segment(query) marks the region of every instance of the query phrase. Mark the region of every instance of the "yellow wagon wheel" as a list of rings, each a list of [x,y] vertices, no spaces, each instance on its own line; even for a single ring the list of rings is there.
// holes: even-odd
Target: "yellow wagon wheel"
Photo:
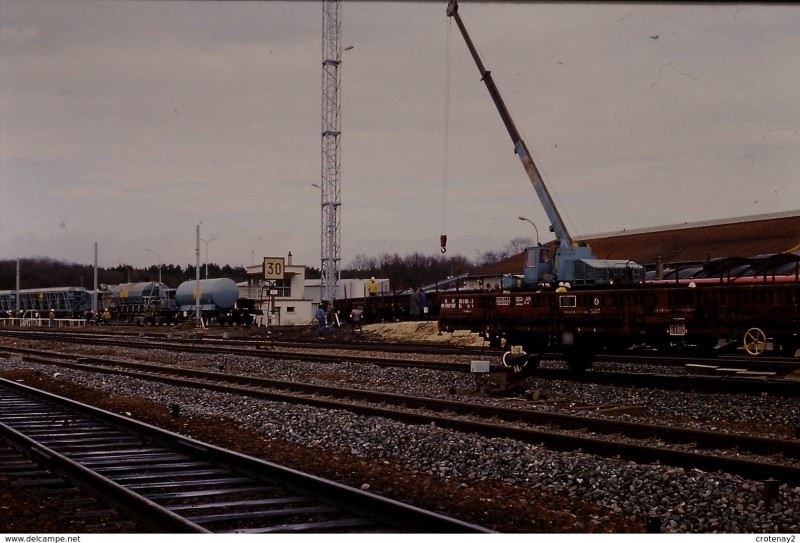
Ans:
[[[744,335],[744,349],[751,355],[758,356],[766,349],[767,339],[765,333],[760,328],[754,327],[746,331]]]

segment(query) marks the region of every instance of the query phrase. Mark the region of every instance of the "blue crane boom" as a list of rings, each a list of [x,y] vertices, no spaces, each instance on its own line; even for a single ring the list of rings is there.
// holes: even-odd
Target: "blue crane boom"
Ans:
[[[551,224],[550,229],[556,237],[557,245],[555,257],[551,259],[548,247],[537,246],[526,249],[525,268],[521,286],[539,285],[543,282],[570,281],[579,285],[589,285],[638,282],[642,274],[642,268],[629,260],[598,260],[588,246],[575,243],[558,211],[537,167],[511,116],[509,111],[498,90],[490,71],[486,69],[472,41],[458,12],[458,3],[454,0],[449,0],[446,12],[456,23],[476,64],[488,91],[513,142],[515,152],[520,159]]]
[[[560,215],[533,159],[512,118],[508,109],[497,88],[490,71],[486,69],[474,45],[458,12],[458,3],[454,0],[450,0],[447,9],[447,15],[455,20],[466,42],[468,48],[476,64],[489,93],[512,140],[515,152],[520,159],[543,206],[551,224],[550,229],[555,235],[560,245],[565,248],[571,247],[575,244]]]

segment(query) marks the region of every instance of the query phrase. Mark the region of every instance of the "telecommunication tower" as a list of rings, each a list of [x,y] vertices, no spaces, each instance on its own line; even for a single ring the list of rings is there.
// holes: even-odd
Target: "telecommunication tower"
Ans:
[[[341,23],[341,4],[339,0],[323,0],[322,41],[322,90],[321,157],[321,300],[333,302],[336,295],[339,277],[340,258],[340,164],[341,152],[340,145],[341,129],[339,100],[341,79],[339,71],[342,52],[340,37]]]

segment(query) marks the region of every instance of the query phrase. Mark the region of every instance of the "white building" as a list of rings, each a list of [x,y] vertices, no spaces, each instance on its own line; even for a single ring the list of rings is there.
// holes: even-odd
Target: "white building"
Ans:
[[[319,303],[321,294],[320,279],[305,280],[305,266],[293,264],[291,251],[284,261],[282,257],[264,259],[267,261],[282,266],[282,278],[266,279],[264,263],[247,267],[248,281],[239,285],[240,297],[257,300],[263,313],[259,325],[264,326],[309,325],[312,321]],[[336,299],[362,298],[368,295],[367,286],[370,279],[339,279]],[[376,279],[380,292],[390,292],[389,279]]]
[[[293,265],[291,251],[285,261],[282,272],[282,279],[265,279],[264,263],[247,267],[248,282],[239,284],[240,296],[260,301],[260,307],[263,312],[259,325],[266,326],[289,325],[306,325],[312,321],[316,307],[313,300],[306,295],[305,282],[305,265]]]

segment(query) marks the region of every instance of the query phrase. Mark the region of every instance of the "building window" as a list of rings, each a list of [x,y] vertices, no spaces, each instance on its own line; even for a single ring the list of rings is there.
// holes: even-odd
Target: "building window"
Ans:
[[[295,313],[295,307],[293,306],[287,306],[286,310],[287,314],[291,314]]]
[[[273,288],[278,291],[276,296],[286,298],[291,297],[291,279],[280,279],[276,280]]]

